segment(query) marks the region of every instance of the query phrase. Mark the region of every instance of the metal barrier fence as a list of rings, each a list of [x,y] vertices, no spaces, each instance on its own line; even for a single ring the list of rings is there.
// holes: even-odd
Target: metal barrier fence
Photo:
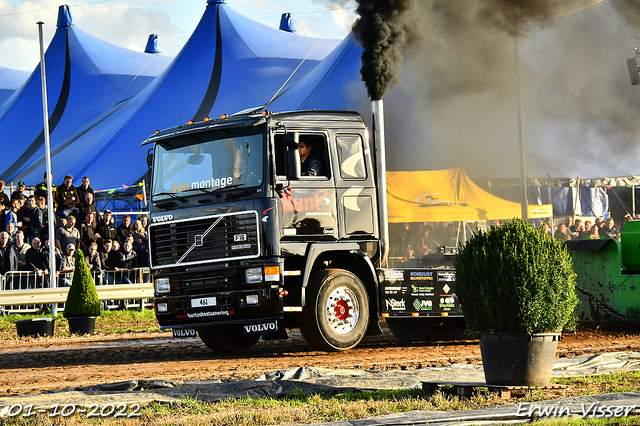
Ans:
[[[39,273],[28,271],[9,271],[4,276],[0,275],[0,311],[6,314],[17,313],[35,313],[42,309],[42,306],[57,303],[65,303],[74,272],[60,272],[57,281],[57,288],[50,288],[48,274]],[[150,307],[153,294],[153,285],[150,281],[150,268],[136,268],[93,272],[92,274],[100,300],[104,302],[104,307],[108,309],[125,308],[141,308]]]

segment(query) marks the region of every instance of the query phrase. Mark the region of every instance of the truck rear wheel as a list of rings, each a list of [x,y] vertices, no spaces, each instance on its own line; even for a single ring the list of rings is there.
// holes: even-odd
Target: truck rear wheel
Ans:
[[[230,325],[228,326],[216,326],[202,327],[197,329],[198,334],[203,343],[211,350],[222,353],[239,352],[243,352],[252,348],[259,340],[261,334],[253,334],[247,335],[243,334],[242,327],[237,325]]]
[[[355,275],[347,271],[338,269],[326,269],[315,274],[311,277],[307,290],[307,302],[298,319],[299,326],[305,340],[315,349],[327,351],[338,351],[350,349],[356,346],[363,338],[367,329],[369,317],[369,299],[363,284]]]
[[[390,330],[395,337],[404,342],[412,342],[442,340],[454,340],[462,336],[466,328],[464,319],[460,318],[451,318],[447,319],[433,318],[387,318],[386,322]]]

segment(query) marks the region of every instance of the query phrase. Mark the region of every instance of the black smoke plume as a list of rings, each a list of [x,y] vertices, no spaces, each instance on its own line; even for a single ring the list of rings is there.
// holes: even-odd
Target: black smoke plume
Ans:
[[[465,52],[464,47],[478,46],[484,60],[490,63],[498,50],[491,38],[502,37],[522,37],[533,30],[546,26],[554,18],[597,3],[603,0],[358,0],[357,13],[360,17],[353,26],[354,33],[363,48],[361,75],[371,99],[380,99],[390,85],[398,81],[405,54],[412,51],[420,56],[435,53],[443,46],[450,48],[446,58],[432,57],[434,63],[427,68],[440,67],[448,68],[456,63],[455,52]],[[620,2],[637,4],[640,0],[616,0]],[[439,76],[429,75],[428,79],[437,80]],[[454,43],[460,43],[460,49],[455,49]]]
[[[357,14],[361,16],[354,25],[353,29],[356,37],[363,47],[361,74],[369,95],[373,99],[381,99],[388,87],[397,80],[403,60],[403,51],[416,35],[413,25],[419,25],[410,14],[416,8],[417,0],[358,0]]]

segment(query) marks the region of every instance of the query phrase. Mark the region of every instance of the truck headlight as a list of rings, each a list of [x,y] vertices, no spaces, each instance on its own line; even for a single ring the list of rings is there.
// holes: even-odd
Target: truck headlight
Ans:
[[[154,280],[155,290],[156,294],[169,293],[170,291],[170,287],[169,278],[158,278]]]
[[[245,275],[247,284],[248,283],[258,283],[262,282],[262,268],[260,267],[257,267],[253,268],[249,268],[245,270]]]
[[[155,306],[157,306],[157,312],[160,313],[168,312],[168,304],[164,302],[160,303],[159,303]]]
[[[259,296],[256,294],[251,294],[246,296],[246,304],[249,305],[254,305],[259,304]]]

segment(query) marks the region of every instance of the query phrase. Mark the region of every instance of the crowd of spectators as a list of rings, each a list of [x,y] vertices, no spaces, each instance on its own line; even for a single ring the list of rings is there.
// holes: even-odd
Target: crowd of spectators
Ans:
[[[437,253],[439,248],[443,246],[452,247],[457,247],[461,237],[461,231],[456,223],[450,223],[442,222],[433,224],[419,223],[405,223],[397,224],[393,223],[389,224],[390,228],[390,254],[391,258],[406,260]]]
[[[438,252],[440,246],[456,247],[463,242],[463,233],[456,222],[442,222],[440,223],[390,223],[390,255],[391,259],[402,262]],[[578,218],[574,221],[572,216],[567,216],[562,223],[556,226],[551,218],[541,220],[536,223],[537,227],[550,236],[564,243],[569,240],[584,239],[601,239],[610,238],[620,241],[620,230],[622,225],[611,218],[605,219],[598,217],[593,221],[587,220],[583,221]],[[469,237],[472,231],[482,227],[488,229],[492,226],[500,226],[500,220],[488,220],[485,225],[481,225],[477,222],[467,224],[466,236]],[[640,216],[634,219],[640,220]]]
[[[83,250],[86,263],[94,277],[103,277],[110,283],[131,283],[134,278],[130,269],[148,266],[147,216],[143,215],[132,223],[129,215],[122,216],[122,223],[117,227],[113,213],[109,210],[100,213],[95,205],[94,194],[89,177],[83,177],[81,186],[73,186],[73,176],[67,175],[61,185],[53,188],[52,196],[56,224],[53,247],[59,281],[59,286],[70,286],[75,266],[75,250]],[[0,272],[3,276],[8,272],[35,272],[44,278],[36,282],[36,286],[48,286],[50,242],[47,208],[48,195],[46,180],[34,186],[33,194],[25,196],[25,182],[18,182],[16,189],[9,198],[5,192],[5,182],[0,181],[0,223],[4,225],[4,231],[0,232]],[[25,281],[21,279],[20,288],[26,288]],[[33,287],[33,279],[26,286]]]
[[[591,239],[614,239],[620,242],[620,235],[621,223],[616,223],[613,218],[604,219],[600,217],[595,218],[594,222],[587,220],[575,219],[575,222],[572,216],[566,216],[563,222],[559,224],[555,230],[551,221],[539,224],[549,234],[562,243],[570,240]]]

